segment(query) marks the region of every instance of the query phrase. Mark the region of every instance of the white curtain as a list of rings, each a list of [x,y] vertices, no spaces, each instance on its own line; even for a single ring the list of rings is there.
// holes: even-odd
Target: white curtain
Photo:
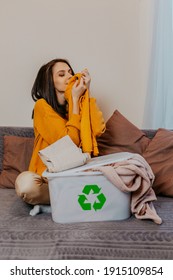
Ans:
[[[153,39],[151,57],[149,74],[148,89],[146,100],[144,115],[144,128],[151,128],[155,129],[160,127],[169,129],[173,129],[173,4],[173,0],[156,0],[155,3],[155,16],[153,32]]]

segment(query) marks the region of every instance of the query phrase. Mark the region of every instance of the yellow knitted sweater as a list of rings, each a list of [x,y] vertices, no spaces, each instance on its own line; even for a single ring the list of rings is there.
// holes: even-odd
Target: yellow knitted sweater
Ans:
[[[80,116],[76,114],[72,114],[69,120],[63,119],[59,114],[55,112],[49,104],[43,99],[39,99],[35,104],[34,111],[34,131],[35,137],[33,153],[30,161],[29,170],[35,172],[40,175],[46,168],[39,156],[38,152],[59,139],[66,135],[69,135],[75,144],[79,147],[80,141],[80,133],[79,135],[80,127]]]
[[[83,152],[91,153],[95,156],[97,156],[99,152],[98,149],[97,144],[96,137],[101,135],[105,130],[105,123],[102,114],[102,112],[98,109],[95,98],[91,98],[90,99],[88,90],[86,90],[84,94],[80,97],[79,103],[80,111],[81,122],[80,131],[80,148],[81,146]],[[76,79],[80,80],[81,76],[80,72],[71,78],[66,89],[65,96],[68,102],[69,106],[69,118],[71,117],[72,113],[72,95],[71,97],[72,88],[76,80]]]
[[[79,147],[81,142],[80,136],[81,122],[81,116],[77,114],[69,114],[68,120],[62,118],[59,114],[55,112],[49,104],[42,98],[36,101],[34,108],[34,123],[33,121],[34,128],[34,132],[35,136],[33,153],[30,161],[29,170],[41,175],[46,168],[39,156],[38,152],[61,138],[66,135],[69,135],[73,141]],[[95,99],[91,99],[90,102],[91,111],[93,116],[92,119],[95,116],[94,122],[95,132],[96,135],[100,135],[102,133],[103,125],[103,120],[102,113],[98,109],[96,105]]]

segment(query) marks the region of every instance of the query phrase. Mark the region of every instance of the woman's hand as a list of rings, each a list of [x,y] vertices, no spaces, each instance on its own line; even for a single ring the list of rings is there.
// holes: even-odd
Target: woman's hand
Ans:
[[[82,76],[79,82],[79,80],[76,80],[72,88],[72,94],[73,100],[74,98],[77,102],[82,94],[83,95],[87,88],[85,84],[83,76]]]
[[[81,72],[84,82],[84,84],[85,84],[87,89],[90,90],[90,86],[91,78],[87,68],[86,68],[82,71]]]
[[[81,72],[81,76],[80,81],[78,80],[76,80],[72,88],[72,92],[73,108],[73,114],[79,114],[79,99],[85,92],[87,89],[89,92],[91,78],[90,77],[89,73],[87,69],[85,69]]]

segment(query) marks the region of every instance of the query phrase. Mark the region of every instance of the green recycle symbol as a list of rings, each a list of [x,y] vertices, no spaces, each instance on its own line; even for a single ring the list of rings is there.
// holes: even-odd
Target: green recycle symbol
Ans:
[[[85,185],[82,191],[83,194],[79,195],[78,200],[78,201],[80,205],[83,210],[92,210],[92,207],[93,207],[95,211],[102,209],[103,206],[106,201],[106,198],[104,194],[99,192],[102,190],[97,186],[99,185]],[[98,194],[97,197],[96,201],[91,205],[88,201],[87,195],[91,194],[89,193]]]

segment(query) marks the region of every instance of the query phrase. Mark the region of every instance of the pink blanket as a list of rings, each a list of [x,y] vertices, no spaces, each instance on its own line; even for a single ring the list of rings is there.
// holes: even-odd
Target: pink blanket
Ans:
[[[154,179],[154,175],[150,167],[143,157],[137,154],[133,154],[131,158],[124,161],[117,162],[110,165],[100,166],[102,167],[93,168],[93,170],[101,171],[107,178],[109,180],[117,187],[124,192],[132,192],[131,206],[131,210],[135,217],[139,219],[152,219],[155,223],[160,224],[162,223],[162,219],[158,216],[153,205],[152,201],[157,200],[154,190],[153,191],[152,186]]]

